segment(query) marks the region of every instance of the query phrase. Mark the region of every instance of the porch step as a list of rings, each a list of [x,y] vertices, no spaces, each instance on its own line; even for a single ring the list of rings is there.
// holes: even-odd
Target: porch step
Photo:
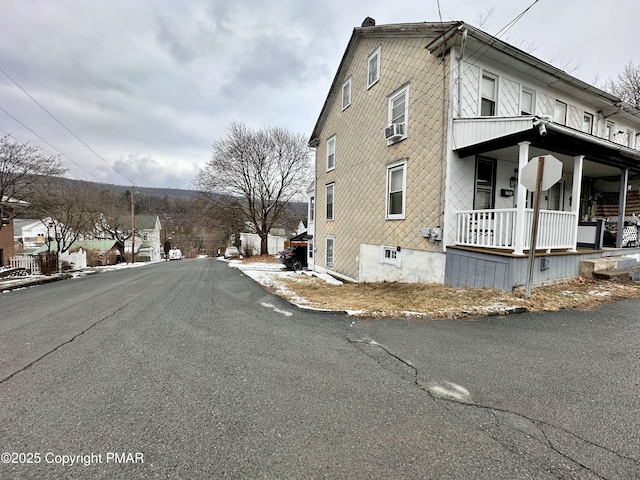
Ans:
[[[640,282],[640,267],[637,266],[633,268],[629,268],[610,270],[604,270],[598,271],[593,274],[594,278],[609,280],[621,283],[625,283],[633,281],[636,282]]]
[[[587,277],[594,277],[596,273],[600,272],[633,269],[638,266],[638,260],[636,257],[626,256],[620,256],[618,257],[606,257],[593,259],[583,260],[580,263],[580,274]]]

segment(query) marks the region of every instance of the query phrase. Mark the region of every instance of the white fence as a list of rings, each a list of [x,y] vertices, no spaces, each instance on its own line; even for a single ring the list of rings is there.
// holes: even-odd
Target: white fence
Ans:
[[[33,275],[41,274],[41,272],[35,256],[27,255],[22,255],[10,258],[9,261],[10,266],[14,268],[23,268],[28,271]],[[87,267],[86,251],[80,250],[78,252],[70,253],[61,253],[58,258],[59,266],[60,270],[62,262],[67,262],[72,265],[72,269],[79,269]]]
[[[517,215],[517,209],[498,209],[494,210],[479,210],[459,211],[457,215],[456,244],[460,245],[484,248],[513,249],[515,245],[515,235]],[[548,210],[541,210],[539,219],[536,249],[568,249],[575,248],[576,236],[576,213]],[[526,209],[524,217],[524,249],[529,249],[533,214],[533,209]]]
[[[9,263],[12,268],[23,268],[28,271],[32,274],[40,274],[41,272],[39,268],[35,257],[26,255],[22,256],[17,256],[9,258]]]

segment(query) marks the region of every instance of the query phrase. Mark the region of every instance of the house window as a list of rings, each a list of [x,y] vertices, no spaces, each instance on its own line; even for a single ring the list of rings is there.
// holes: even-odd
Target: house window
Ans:
[[[481,116],[496,116],[496,104],[497,78],[488,74],[483,74],[482,78],[481,93]]]
[[[369,88],[379,81],[380,77],[380,57],[381,47],[378,47],[368,58],[368,77],[367,88]]]
[[[474,209],[479,210],[494,208],[494,192],[496,165],[496,161],[494,159],[482,158],[478,158],[476,162],[475,190],[474,205]]]
[[[396,247],[386,246],[381,246],[380,259],[380,263],[388,264],[393,265],[399,267],[401,266],[401,251],[400,247]]]
[[[593,128],[593,115],[589,113],[585,112],[584,112],[583,116],[582,131],[589,134],[592,134]]]
[[[351,89],[352,81],[351,77],[343,84],[342,91],[342,110],[346,109],[351,103]]]
[[[388,116],[389,126],[398,125],[401,136],[393,140],[388,140],[387,145],[391,144],[407,138],[408,130],[408,104],[409,86],[407,85],[396,92],[389,97],[388,106]]]
[[[613,141],[614,129],[615,126],[613,122],[609,121],[606,122],[605,133],[605,138],[610,141]]]
[[[333,268],[334,264],[334,249],[335,239],[332,237],[326,237],[326,267],[329,268]]]
[[[521,115],[533,115],[534,111],[535,99],[535,92],[525,87],[522,89],[521,102]]]
[[[562,125],[566,124],[566,115],[567,107],[566,103],[556,100],[554,108],[554,116],[553,118],[555,122]]]
[[[326,186],[326,220],[334,220],[334,185],[333,183]]]
[[[336,139],[335,135],[327,140],[326,153],[326,170],[329,171],[335,169],[335,159]]]
[[[387,179],[386,212],[386,218],[390,220],[405,219],[406,189],[406,161],[398,163],[395,163],[387,167]]]
[[[309,219],[309,223],[314,222],[315,216],[315,197],[310,197],[309,204],[309,211],[308,215]]]
[[[633,148],[633,132],[630,130],[626,130],[626,146],[630,148]]]

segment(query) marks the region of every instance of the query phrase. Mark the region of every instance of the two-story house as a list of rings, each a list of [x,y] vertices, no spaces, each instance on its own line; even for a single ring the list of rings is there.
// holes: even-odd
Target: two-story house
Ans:
[[[419,281],[509,289],[523,285],[532,227],[534,195],[519,182],[529,160],[550,155],[561,162],[560,180],[542,194],[534,283],[554,281],[577,276],[581,260],[606,255],[638,254],[635,213],[640,213],[640,112],[614,96],[584,82],[464,22],[377,25],[369,18],[352,34],[310,139],[310,145],[316,149],[315,181],[314,269],[357,281]]]

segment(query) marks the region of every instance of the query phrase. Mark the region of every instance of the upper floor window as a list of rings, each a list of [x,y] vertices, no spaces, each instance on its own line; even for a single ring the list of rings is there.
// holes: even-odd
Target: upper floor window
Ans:
[[[333,183],[326,186],[326,220],[334,220],[334,185]]]
[[[388,108],[388,116],[389,126],[398,125],[392,133],[396,136],[393,137],[388,137],[388,145],[407,138],[408,130],[408,121],[409,86],[407,85],[389,97]]]
[[[497,83],[497,78],[489,74],[484,73],[482,77],[481,92],[481,116],[496,116]]]
[[[610,141],[613,141],[614,131],[615,126],[613,122],[609,121],[606,122],[605,131],[605,138]]]
[[[593,115],[587,112],[584,112],[583,116],[582,131],[589,134],[592,134],[593,130]]]
[[[554,114],[553,118],[554,122],[562,125],[566,124],[566,117],[567,107],[566,103],[556,100],[554,107]]]
[[[368,75],[367,88],[369,88],[379,81],[380,77],[380,57],[381,47],[378,47],[368,58]]]
[[[521,115],[534,115],[535,97],[535,92],[529,88],[523,87],[521,97]]]
[[[351,89],[352,81],[351,77],[343,84],[342,91],[342,110],[346,109],[351,103]]]
[[[336,139],[335,135],[327,140],[326,153],[326,170],[329,171],[335,169],[335,159]]]
[[[398,163],[395,163],[387,167],[387,211],[386,218],[391,220],[398,219],[405,219],[406,189],[406,161]]]
[[[633,148],[633,132],[630,130],[626,130],[626,146],[630,148]]]
[[[310,197],[309,202],[309,206],[308,219],[309,223],[314,222],[315,216],[315,197]]]

